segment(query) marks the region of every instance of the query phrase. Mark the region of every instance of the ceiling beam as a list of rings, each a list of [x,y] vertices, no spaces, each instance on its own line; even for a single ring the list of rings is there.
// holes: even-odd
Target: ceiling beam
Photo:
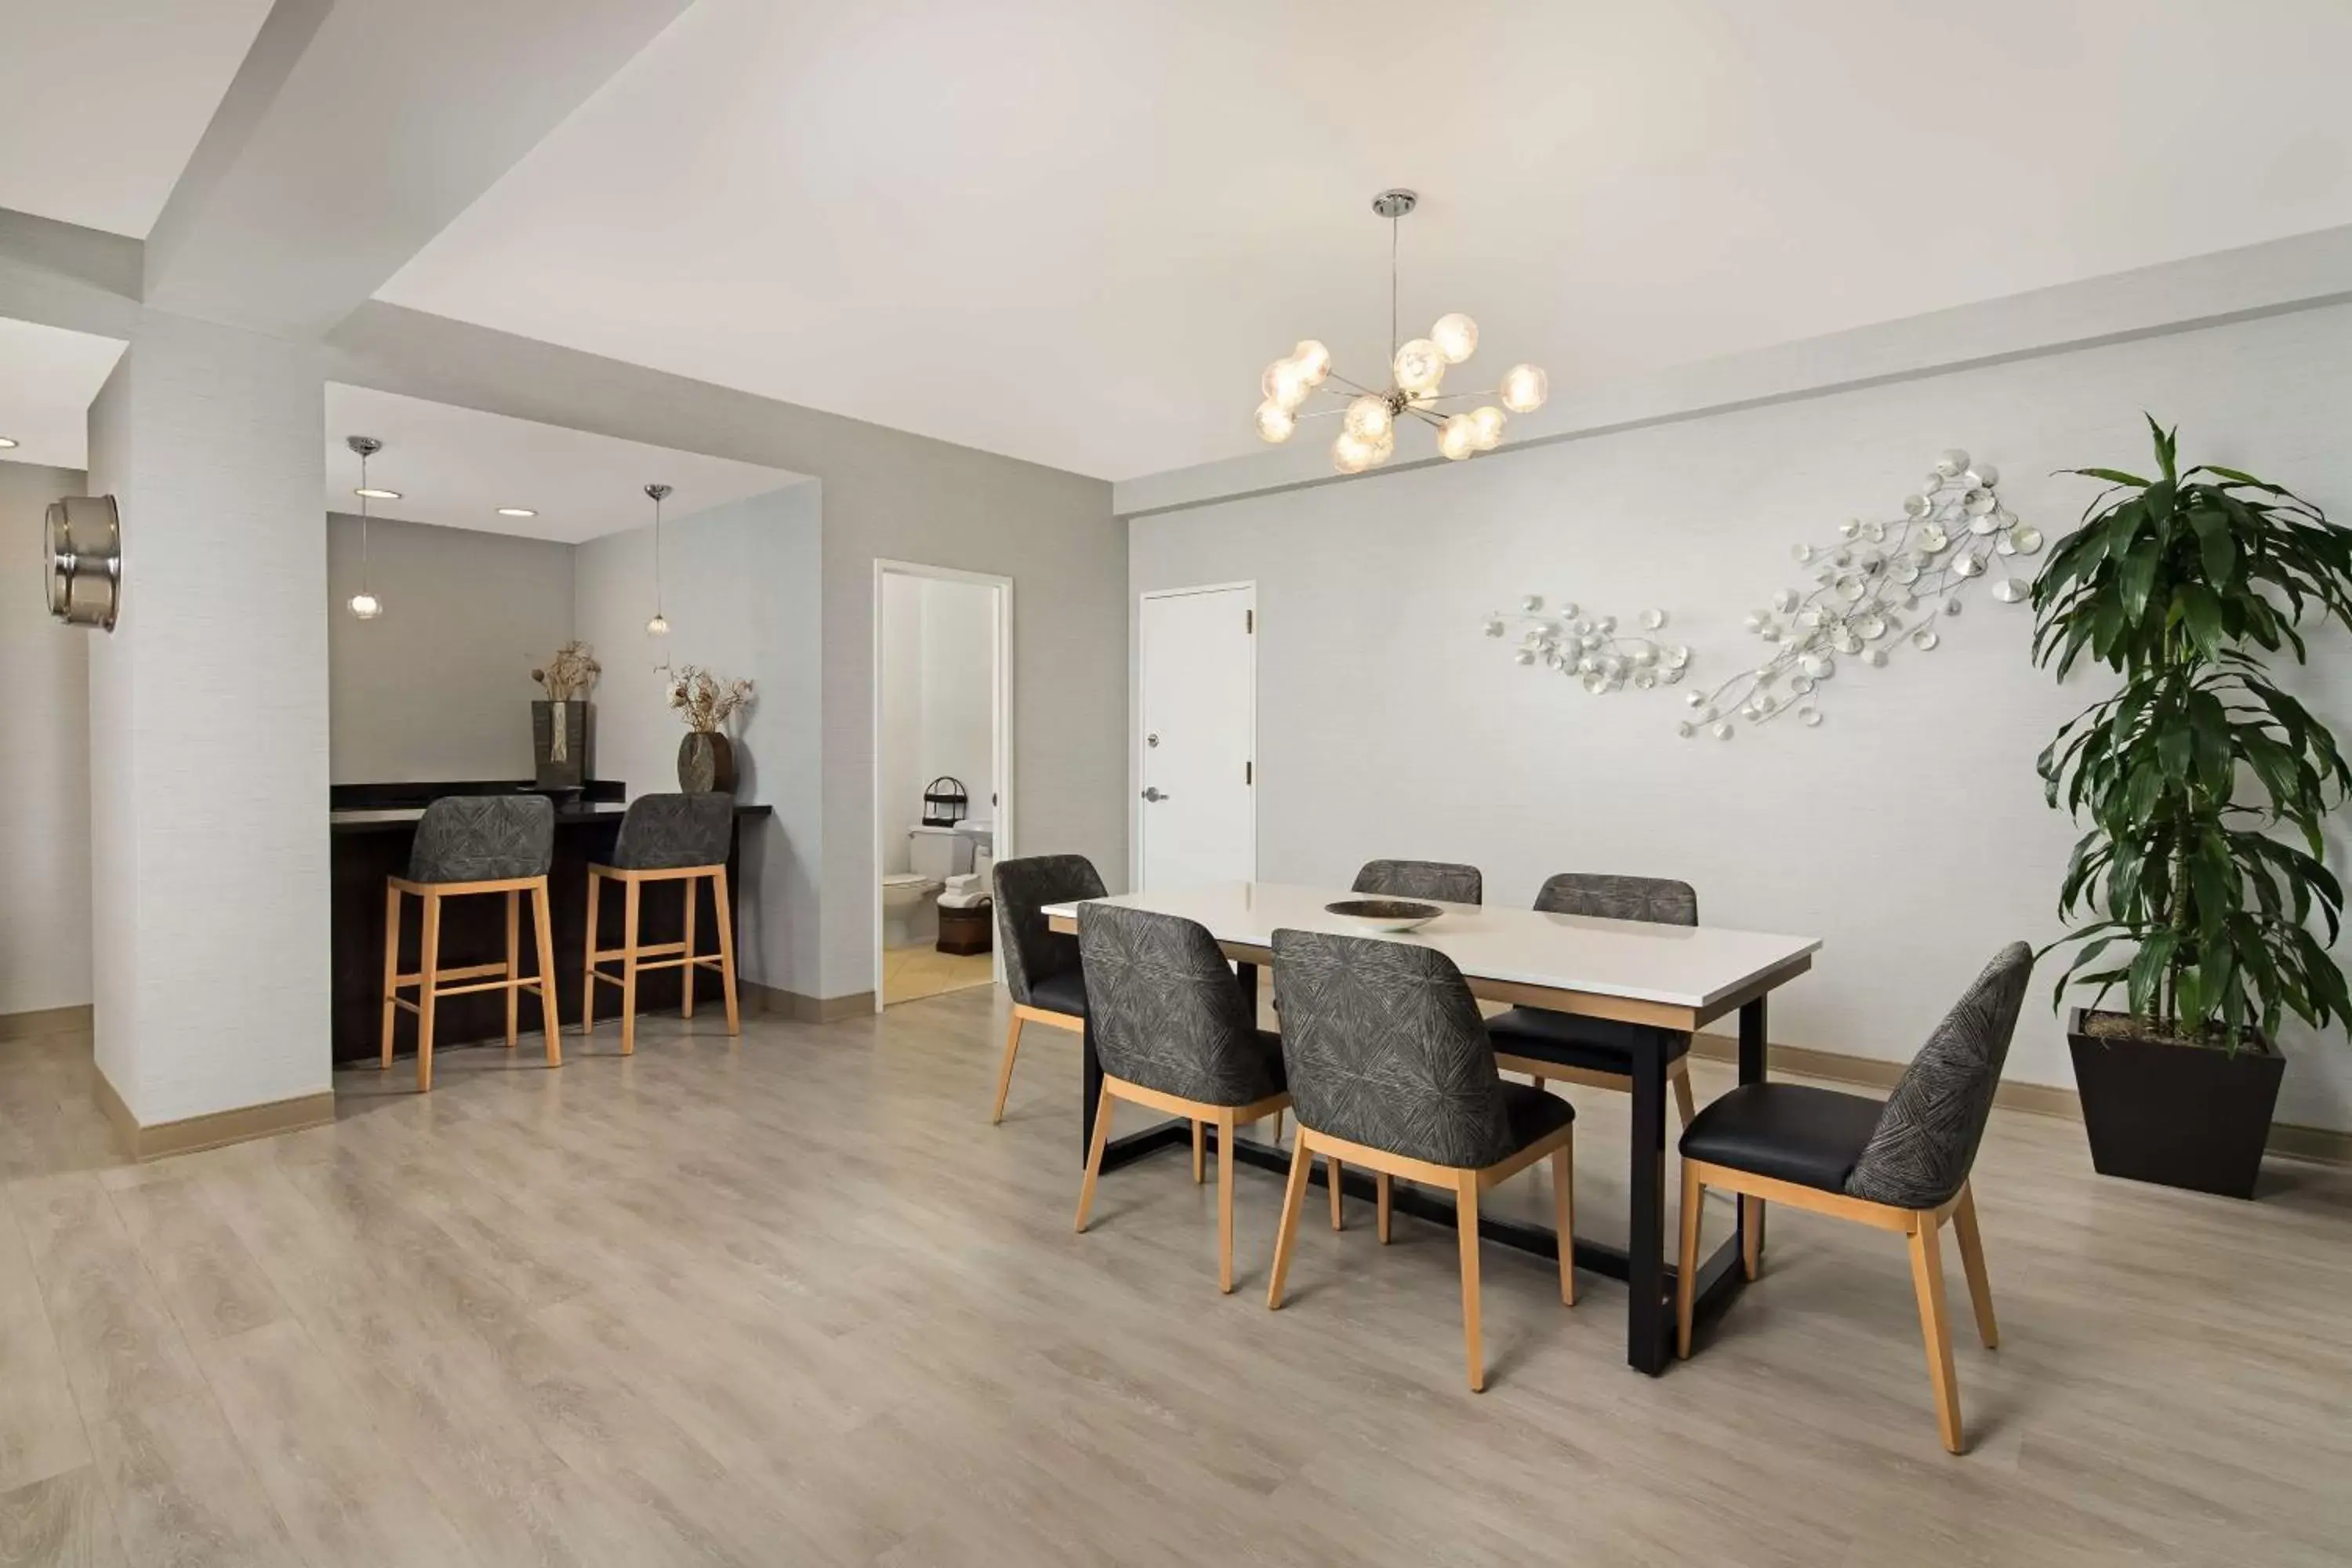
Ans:
[[[298,338],[320,338],[373,292],[678,15],[690,0],[278,0],[145,244],[144,299],[152,308]]]

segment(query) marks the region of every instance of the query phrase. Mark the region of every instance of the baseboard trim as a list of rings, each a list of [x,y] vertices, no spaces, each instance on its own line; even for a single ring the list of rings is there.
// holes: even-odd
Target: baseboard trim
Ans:
[[[1809,1047],[1775,1044],[1769,1047],[1769,1066],[1793,1074],[1884,1090],[1891,1089],[1904,1069],[1904,1063]],[[2273,1124],[2265,1147],[2273,1154],[2333,1164],[2352,1165],[2352,1132],[2282,1122]],[[2079,1095],[2071,1088],[2004,1079],[1995,1090],[1996,1107],[2079,1122],[2083,1120]],[[1736,1037],[1703,1033],[1694,1037],[1693,1054],[1709,1060],[1736,1062],[1738,1047]]]
[[[871,1016],[875,1011],[875,995],[872,991],[823,998],[749,982],[739,982],[740,993],[747,999],[755,1002],[760,1012],[783,1016],[801,1023],[827,1024],[859,1016]]]
[[[134,1118],[103,1071],[93,1070],[94,1098],[113,1130],[118,1143],[134,1163],[145,1163],[332,1123],[336,1112],[333,1090],[143,1126]]]
[[[0,1042],[62,1035],[90,1033],[93,1027],[93,1007],[89,1004],[0,1015]]]

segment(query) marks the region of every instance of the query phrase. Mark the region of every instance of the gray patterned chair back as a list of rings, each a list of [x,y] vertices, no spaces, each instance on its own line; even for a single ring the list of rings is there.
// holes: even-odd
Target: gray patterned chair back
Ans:
[[[628,805],[610,862],[616,869],[657,870],[722,865],[726,860],[732,835],[734,804],[731,795],[711,792],[652,794],[640,796]]]
[[[1050,931],[1042,910],[1050,904],[1106,897],[1107,888],[1088,858],[1076,854],[1021,858],[995,862],[992,876],[1008,988],[1014,1003],[1033,1005],[1033,988],[1039,982],[1080,969],[1077,938]]]
[[[427,804],[413,841],[407,879],[417,882],[449,883],[513,879],[546,875],[552,860],[553,809],[547,796],[530,795],[443,796]]]
[[[1845,1186],[1849,1195],[1909,1208],[1936,1208],[1958,1194],[1969,1173],[1983,1132],[2032,968],[2033,955],[2025,942],[2012,942],[1994,957],[1937,1027],[1897,1082]]]
[[[1294,1110],[1302,1125],[1328,1135],[1453,1168],[1484,1167],[1508,1156],[1515,1150],[1503,1089],[1481,1014],[1457,968],[1444,953],[1411,943],[1279,929],[1273,933],[1276,986],[1282,1020],[1282,1046]]]
[[[1081,909],[1078,935],[1091,1027],[1102,1066],[1109,1075],[1167,1094],[1210,1104],[1241,1107],[1269,1097],[1283,1087],[1275,1058],[1261,1039],[1238,980],[1206,928],[1180,917],[1105,904],[1089,904]]]
[[[1675,879],[1563,872],[1547,879],[1532,906],[1540,912],[1633,921],[1683,926],[1698,924],[1696,895],[1691,885]]]
[[[1430,861],[1378,859],[1367,862],[1358,873],[1351,889],[1358,894],[1391,898],[1432,900],[1469,904],[1483,902],[1483,877],[1478,868],[1463,864]]]

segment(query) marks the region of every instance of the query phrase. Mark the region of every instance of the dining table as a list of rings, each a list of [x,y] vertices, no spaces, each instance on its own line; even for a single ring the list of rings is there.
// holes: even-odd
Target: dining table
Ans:
[[[1359,896],[1339,889],[1227,880],[1048,906],[1043,911],[1052,931],[1076,933],[1087,902],[1101,902],[1181,917],[1203,926],[1233,963],[1255,1010],[1259,972],[1273,966],[1273,933],[1278,929],[1334,932],[1428,946],[1449,957],[1479,999],[1638,1024],[1633,1053],[1628,1235],[1622,1249],[1488,1212],[1478,1216],[1481,1237],[1555,1259],[1563,1242],[1573,1247],[1575,1267],[1623,1280],[1628,1288],[1626,1361],[1638,1371],[1657,1375],[1671,1359],[1676,1272],[1667,1257],[1664,1162],[1669,1043],[1737,1013],[1738,1082],[1760,1083],[1767,1076],[1767,998],[1810,969],[1820,939],[1707,926],[1684,926],[1426,900],[1441,913],[1416,931],[1380,933],[1328,907]],[[1727,1238],[1702,1261],[1694,1317],[1702,1321],[1718,1314],[1746,1282],[1741,1259],[1746,1226],[1755,1225],[1760,1256],[1763,1206],[1742,1204]],[[1104,1150],[1103,1170],[1191,1140],[1189,1124],[1174,1120],[1116,1140]],[[1091,1026],[1084,1035],[1080,1157],[1091,1142],[1102,1074]],[[1450,1226],[1455,1220],[1451,1198],[1397,1184],[1394,1210]],[[1279,1145],[1236,1138],[1235,1161],[1265,1169],[1287,1170],[1288,1159]],[[1342,1174],[1343,1191],[1373,1196],[1371,1178],[1352,1171]],[[1318,1167],[1309,1180],[1324,1184],[1328,1174]]]

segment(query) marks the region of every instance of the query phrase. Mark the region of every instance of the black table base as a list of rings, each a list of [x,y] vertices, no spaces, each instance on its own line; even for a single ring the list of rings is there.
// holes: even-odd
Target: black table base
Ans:
[[[1654,1376],[1663,1373],[1673,1359],[1677,1268],[1667,1261],[1664,1217],[1665,1057],[1660,1050],[1637,1053],[1634,1062],[1628,1246],[1624,1250],[1580,1238],[1574,1242],[1574,1267],[1628,1284],[1627,1359],[1630,1365]],[[1739,1204],[1733,1234],[1701,1263],[1694,1311],[1694,1328],[1718,1316],[1747,1283],[1739,1262],[1748,1206]],[[1108,1142],[1100,1169],[1110,1171],[1168,1148],[1190,1147],[1190,1124],[1174,1120]],[[1557,1261],[1560,1239],[1550,1228],[1481,1213],[1480,1237]],[[1738,1077],[1742,1084],[1763,1081],[1766,1072],[1766,1003],[1760,996],[1739,1009]],[[1391,1210],[1452,1228],[1458,1223],[1454,1203],[1408,1184],[1393,1183]],[[1090,1026],[1085,1035],[1080,1158],[1091,1145],[1102,1075]],[[1287,1174],[1292,1156],[1283,1147],[1235,1138],[1235,1163]],[[1377,1197],[1374,1179],[1362,1172],[1343,1171],[1341,1192],[1369,1200]],[[1244,992],[1255,1004],[1257,966],[1240,964]],[[1328,1186],[1328,1168],[1318,1160],[1309,1176],[1309,1184]],[[1218,1135],[1213,1127],[1205,1133],[1213,1149]]]

